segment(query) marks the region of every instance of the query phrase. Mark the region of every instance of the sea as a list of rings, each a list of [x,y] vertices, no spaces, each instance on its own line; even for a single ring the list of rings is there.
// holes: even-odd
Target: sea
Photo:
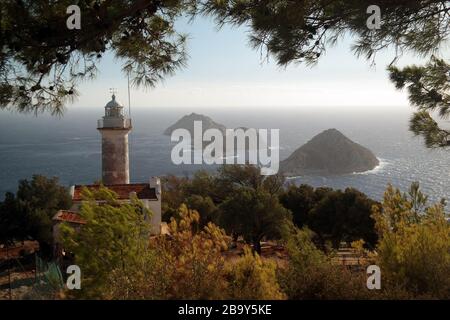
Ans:
[[[413,181],[418,181],[424,193],[434,202],[444,198],[450,199],[450,149],[425,149],[422,138],[414,136],[407,128],[413,110],[398,107],[386,108],[313,108],[302,107],[294,108],[205,108],[148,108],[136,109],[132,111],[133,130],[130,135],[130,170],[131,182],[146,182],[152,176],[170,175],[187,176],[200,169],[215,171],[216,167],[204,165],[174,165],[171,160],[171,151],[175,143],[170,141],[170,137],[163,135],[163,131],[183,116],[192,112],[204,114],[229,128],[244,127],[262,129],[280,129],[280,160],[284,159],[318,133],[330,128],[336,128],[349,138],[373,151],[380,161],[380,165],[371,171],[335,176],[312,176],[290,177],[288,183],[309,184],[315,187],[326,186],[338,189],[353,187],[380,201],[387,185],[391,184],[406,192]],[[69,108],[61,118],[47,114],[23,114],[0,111],[0,198],[7,192],[15,192],[20,179],[29,179],[35,174],[58,178],[62,185],[87,184],[101,179],[101,139],[96,127],[104,112],[102,107]]]

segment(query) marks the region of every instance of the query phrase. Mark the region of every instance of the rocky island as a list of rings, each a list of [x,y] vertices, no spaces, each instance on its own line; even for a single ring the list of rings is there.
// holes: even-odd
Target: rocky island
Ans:
[[[194,130],[194,121],[202,121],[202,128],[203,132],[209,129],[213,128],[218,129],[223,133],[225,133],[226,127],[221,124],[216,122],[209,117],[204,115],[195,113],[193,113],[184,116],[175,123],[169,127],[163,133],[170,136],[174,130],[179,129],[185,129],[189,131],[193,136]]]
[[[324,175],[330,175],[347,174],[371,170],[379,165],[379,161],[372,151],[349,139],[339,131],[335,129],[328,129],[315,136],[308,142],[296,150],[286,159],[280,162],[280,169],[283,174],[287,176],[294,176],[311,174]]]

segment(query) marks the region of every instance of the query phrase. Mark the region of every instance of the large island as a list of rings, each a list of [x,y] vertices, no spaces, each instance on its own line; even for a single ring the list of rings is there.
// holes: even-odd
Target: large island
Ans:
[[[370,150],[351,140],[335,129],[328,129],[315,136],[308,142],[296,150],[286,159],[280,162],[280,168],[283,175],[290,176],[309,175],[313,174],[322,175],[334,175],[368,171],[373,169],[379,165],[379,161],[375,155]]]

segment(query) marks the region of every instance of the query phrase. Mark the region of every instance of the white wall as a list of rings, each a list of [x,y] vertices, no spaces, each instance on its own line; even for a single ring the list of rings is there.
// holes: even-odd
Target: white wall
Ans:
[[[161,196],[159,196],[158,200],[142,200],[144,203],[145,207],[152,211],[152,216],[150,220],[151,226],[151,230],[152,234],[160,234],[161,230],[160,231],[161,225]]]

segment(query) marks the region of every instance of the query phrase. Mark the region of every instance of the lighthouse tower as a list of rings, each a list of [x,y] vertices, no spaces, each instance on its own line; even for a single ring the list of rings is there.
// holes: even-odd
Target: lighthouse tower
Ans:
[[[126,184],[130,184],[129,171],[129,150],[128,135],[132,128],[131,119],[126,117],[123,113],[123,106],[117,101],[114,92],[111,101],[106,104],[104,117],[98,121],[98,129],[102,136],[102,181],[104,185]]]

